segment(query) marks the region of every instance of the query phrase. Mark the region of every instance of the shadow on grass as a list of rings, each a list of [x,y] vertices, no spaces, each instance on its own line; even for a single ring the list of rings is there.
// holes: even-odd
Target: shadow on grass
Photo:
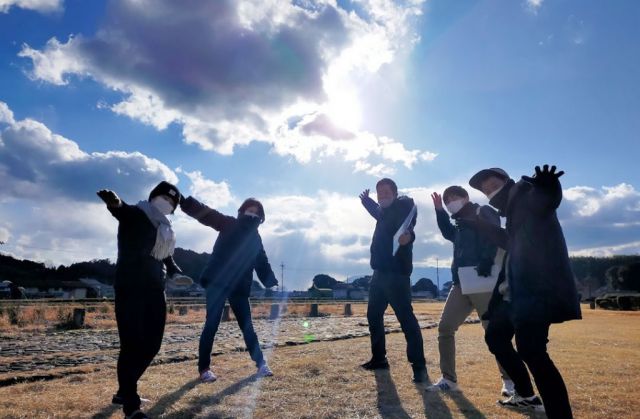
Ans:
[[[99,412],[90,417],[92,418],[90,419],[104,419],[109,418],[118,411],[122,409],[122,406],[113,404],[110,404],[104,408]]]
[[[220,403],[226,397],[238,392],[248,385],[259,380],[258,376],[253,374],[227,387],[215,394],[211,395],[203,395],[193,400],[189,406],[179,411],[173,412],[164,416],[167,419],[180,419],[189,417],[193,417],[201,413],[203,409]],[[184,386],[173,394],[166,396],[167,400],[174,400],[170,403],[177,401],[185,392],[189,391],[188,386],[194,386],[194,382],[189,382]],[[152,410],[161,403],[159,402]],[[198,384],[197,379],[195,384]]]
[[[398,418],[400,419],[411,418],[404,409],[398,395],[397,390],[390,373],[389,370],[375,370],[375,376],[377,391],[377,406],[379,414],[383,418]]]
[[[460,412],[465,418],[478,419],[486,419],[486,416],[481,411],[477,409],[473,403],[466,398],[462,392],[447,392],[447,396],[455,402]]]
[[[427,387],[432,384],[430,380],[424,383],[415,384],[416,389],[421,396],[422,397],[424,410],[425,418],[441,419],[448,419],[453,418],[449,408],[444,401],[443,401],[439,392],[432,392],[426,391]]]
[[[195,379],[185,384],[180,388],[174,392],[166,395],[159,399],[153,407],[148,410],[147,414],[152,417],[156,417],[162,414],[171,406],[179,400],[188,392],[194,388],[194,387],[200,383],[199,379]]]

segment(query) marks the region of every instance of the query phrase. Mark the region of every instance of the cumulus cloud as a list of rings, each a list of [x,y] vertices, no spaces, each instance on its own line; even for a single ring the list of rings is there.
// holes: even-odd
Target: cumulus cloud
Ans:
[[[138,152],[128,153],[117,151],[102,153],[87,153],[80,149],[77,143],[52,132],[44,124],[29,118],[17,121],[13,118],[11,110],[5,103],[0,102],[0,115],[5,115],[0,121],[0,190],[4,198],[33,198],[56,195],[61,195],[81,201],[95,201],[95,191],[104,188],[114,189],[126,199],[141,199],[159,180],[167,180],[174,183],[178,181],[176,174],[160,161],[148,157]]]
[[[199,200],[204,203],[215,208],[224,207],[228,205],[235,200],[231,193],[230,186],[226,181],[218,182],[213,181],[204,177],[200,171],[187,172],[178,168],[177,173],[184,173],[192,183],[188,191]],[[186,191],[182,192],[186,195]]]
[[[545,0],[526,0],[526,5],[527,9],[533,13],[537,13],[537,11],[541,8],[544,1]]]
[[[416,162],[432,160],[436,154],[422,150],[407,150],[400,141],[361,131],[358,126],[360,93],[355,85],[373,76],[383,65],[392,63],[398,54],[410,50],[417,40],[414,24],[421,11],[423,0],[411,0],[398,2],[366,0],[339,4],[329,0],[301,2],[226,1],[177,3],[172,1],[125,0],[111,3],[105,24],[93,38],[71,37],[64,43],[52,38],[41,50],[25,45],[19,55],[32,61],[30,77],[59,85],[69,84],[73,77],[89,77],[123,94],[122,102],[101,105],[161,130],[173,123],[181,125],[184,141],[223,154],[231,154],[236,146],[258,141],[271,143],[276,153],[293,157],[302,164],[317,156],[335,155],[355,164],[360,161],[378,167],[382,162],[371,162],[369,158],[380,158],[386,165],[401,164],[410,169]],[[363,153],[363,145],[372,147],[374,151]],[[300,123],[290,124],[297,117]]]
[[[56,12],[62,10],[63,4],[63,0],[0,0],[0,13],[8,13],[12,7],[14,7],[46,13]]]

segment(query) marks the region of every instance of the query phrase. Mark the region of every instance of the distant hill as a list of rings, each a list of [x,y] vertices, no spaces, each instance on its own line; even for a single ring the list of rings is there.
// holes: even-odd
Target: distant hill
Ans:
[[[76,263],[66,266],[62,265],[56,268],[48,268],[42,263],[26,260],[17,259],[7,255],[0,254],[0,281],[9,280],[19,285],[36,281],[75,281],[81,278],[93,278],[105,284],[113,284],[115,276],[115,265],[107,259],[101,259]],[[594,290],[605,287],[613,289],[631,289],[640,290],[640,255],[621,255],[610,257],[571,257],[571,264],[579,286],[588,289]],[[205,266],[210,255],[206,253],[198,253],[188,249],[176,248],[174,258],[185,274],[197,280]],[[339,281],[325,274],[318,274],[313,278],[313,282],[319,288],[334,288]],[[369,276],[364,276],[354,280],[354,285],[368,288]],[[414,285],[420,288],[432,288],[433,282],[425,278]]]

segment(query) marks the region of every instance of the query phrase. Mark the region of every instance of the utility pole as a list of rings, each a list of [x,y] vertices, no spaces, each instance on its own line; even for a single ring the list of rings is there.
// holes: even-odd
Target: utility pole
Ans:
[[[285,266],[283,262],[282,261],[280,265],[281,269],[281,290],[283,294],[284,292],[284,270]]]
[[[438,294],[437,296],[439,299],[440,295],[440,291],[439,274],[439,260],[440,259],[436,258],[436,267],[437,285],[437,292]]]

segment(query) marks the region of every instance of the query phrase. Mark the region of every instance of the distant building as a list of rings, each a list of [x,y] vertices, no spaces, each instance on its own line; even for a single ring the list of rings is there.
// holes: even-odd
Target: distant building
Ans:
[[[42,298],[73,299],[84,299],[88,298],[88,295],[93,294],[93,288],[79,281],[68,281],[48,280],[46,281],[21,281],[24,288],[25,295],[29,298],[33,299]]]
[[[80,278],[79,281],[88,286],[94,290],[97,298],[114,298],[115,294],[114,287],[110,285],[105,284],[95,279],[91,278]]]

